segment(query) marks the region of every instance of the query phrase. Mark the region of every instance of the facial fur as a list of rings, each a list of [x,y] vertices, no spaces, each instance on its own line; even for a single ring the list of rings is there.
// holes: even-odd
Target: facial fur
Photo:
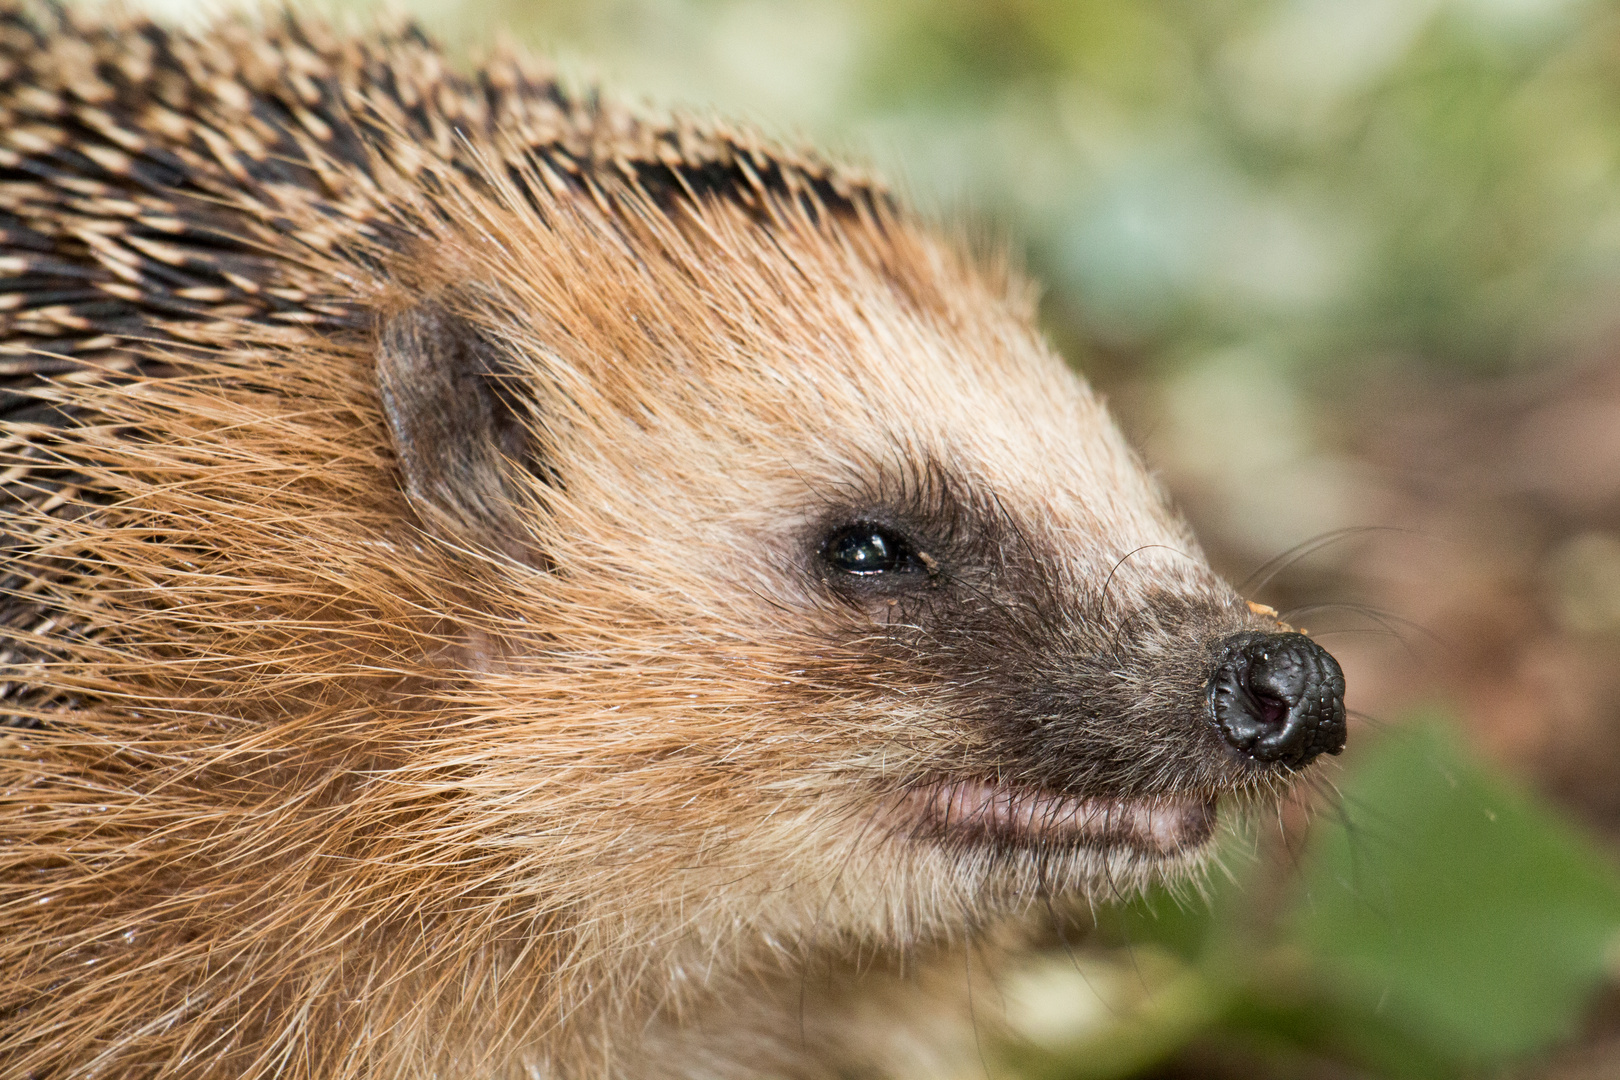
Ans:
[[[4,704],[0,760],[0,1056],[18,1076],[742,1075],[751,1059],[806,1077],[824,1068],[784,992],[811,963],[931,955],[1049,898],[1104,896],[1194,869],[1206,851],[1214,804],[1275,789],[1294,771],[1236,752],[1210,716],[1209,690],[1222,644],[1240,631],[1279,629],[1220,582],[1095,398],[1033,330],[1028,288],[921,226],[873,182],[734,132],[579,103],[519,58],[496,57],[472,80],[453,75],[413,30],[343,41],[308,21],[228,22],[194,39],[135,20],[86,26],[0,4],[0,254],[6,354]],[[893,543],[894,570],[849,573],[828,553],[876,531]]]

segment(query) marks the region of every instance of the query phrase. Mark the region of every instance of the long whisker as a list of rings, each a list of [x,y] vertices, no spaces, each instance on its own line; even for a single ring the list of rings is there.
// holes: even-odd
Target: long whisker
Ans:
[[[1387,730],[1393,726],[1389,721],[1358,710],[1348,709],[1346,711],[1348,716],[1378,730]]]
[[[1055,907],[1049,890],[1043,886],[1040,895],[1049,917],[1056,938],[1074,970],[1110,1016],[1117,1021],[1123,1018],[1113,1002],[1099,990],[1082,966]],[[1044,881],[1044,869],[1041,875]]]
[[[1170,545],[1155,543],[1142,544],[1128,551],[1117,560],[1106,579],[1099,596],[1099,606],[1105,607],[1109,588],[1119,569],[1128,561],[1141,552],[1153,549],[1161,549],[1170,551],[1183,558],[1197,562],[1189,553]]]
[[[1350,526],[1329,531],[1300,542],[1264,563],[1238,586],[1238,592],[1245,595],[1259,591],[1279,574],[1305,557],[1341,541],[1375,532],[1390,532],[1417,535],[1425,535],[1417,531],[1398,526],[1375,526]]]
[[[1418,633],[1443,650],[1449,652],[1455,648],[1452,644],[1431,629],[1415,621],[1369,605],[1351,602],[1325,602],[1296,606],[1280,614],[1285,621],[1291,621],[1297,617],[1319,611],[1344,610],[1359,614],[1377,623],[1410,649],[1411,645],[1396,627]]]

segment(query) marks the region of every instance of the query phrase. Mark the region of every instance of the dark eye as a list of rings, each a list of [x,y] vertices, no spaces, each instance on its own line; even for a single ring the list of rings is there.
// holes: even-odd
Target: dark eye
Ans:
[[[847,573],[867,575],[911,569],[914,564],[913,550],[905,538],[885,528],[869,524],[859,524],[839,531],[830,538],[823,549],[824,558],[835,568]]]

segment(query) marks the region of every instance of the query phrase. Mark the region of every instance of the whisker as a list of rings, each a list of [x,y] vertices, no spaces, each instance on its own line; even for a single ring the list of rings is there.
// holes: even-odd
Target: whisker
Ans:
[[[1388,627],[1356,627],[1354,628],[1342,628],[1323,631],[1312,630],[1309,636],[1318,640],[1330,637],[1352,635],[1379,635],[1391,637],[1406,644],[1399,633]]]
[[[1390,721],[1380,718],[1359,710],[1347,709],[1346,713],[1348,717],[1355,719],[1377,730],[1384,731],[1394,726]]]
[[[1373,525],[1344,527],[1326,532],[1300,542],[1264,563],[1238,586],[1238,592],[1245,595],[1262,589],[1279,574],[1307,556],[1341,541],[1375,532],[1390,532],[1425,535],[1417,531],[1398,526],[1381,526]]]
[[[1078,956],[1069,940],[1061,919],[1052,902],[1050,891],[1043,885],[1041,891],[1041,898],[1047,911],[1054,932],[1060,945],[1076,972],[1108,1014],[1117,1021],[1123,1018],[1112,1002],[1098,990],[1079,962]],[[1043,868],[1040,875],[1044,883],[1045,872]]]
[[[1099,594],[1099,607],[1105,610],[1108,591],[1119,569],[1128,561],[1141,552],[1153,549],[1161,549],[1166,550],[1197,563],[1195,559],[1185,551],[1170,545],[1155,543],[1142,544],[1128,551],[1117,560],[1106,579],[1103,587]]]
[[[1361,615],[1379,624],[1382,629],[1390,633],[1416,655],[1411,645],[1397,628],[1413,631],[1428,639],[1431,643],[1447,652],[1454,651],[1454,646],[1434,631],[1415,621],[1372,606],[1353,602],[1324,602],[1293,607],[1280,614],[1284,621],[1291,621],[1302,615],[1323,611],[1342,610]]]
[[[965,942],[963,951],[965,983],[970,1024],[973,1034],[975,1047],[985,1080],[992,1080],[992,1075],[982,1043],[975,1005],[972,984],[973,980],[971,964],[972,940]]]

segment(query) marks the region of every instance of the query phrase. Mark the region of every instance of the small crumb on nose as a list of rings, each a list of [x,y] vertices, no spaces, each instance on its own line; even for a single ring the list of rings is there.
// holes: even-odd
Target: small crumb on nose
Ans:
[[[1269,606],[1252,601],[1248,601],[1247,606],[1252,613],[1258,616],[1267,617],[1275,619],[1279,619],[1279,612],[1275,609]]]

